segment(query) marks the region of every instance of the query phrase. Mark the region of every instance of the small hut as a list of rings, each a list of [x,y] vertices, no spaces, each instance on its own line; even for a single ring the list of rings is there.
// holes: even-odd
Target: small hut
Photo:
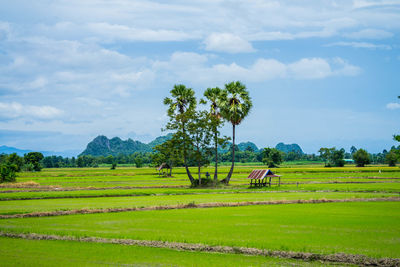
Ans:
[[[282,176],[274,174],[270,169],[262,169],[260,170],[253,170],[247,178],[251,180],[250,185],[251,186],[261,187],[266,186],[271,186],[271,182],[272,178],[278,178],[278,186],[280,186],[280,177]]]
[[[166,176],[168,175],[168,170],[171,170],[171,167],[166,163],[162,163],[157,169],[157,170],[159,174],[159,176],[164,175],[162,176]],[[167,171],[165,171],[166,169]]]

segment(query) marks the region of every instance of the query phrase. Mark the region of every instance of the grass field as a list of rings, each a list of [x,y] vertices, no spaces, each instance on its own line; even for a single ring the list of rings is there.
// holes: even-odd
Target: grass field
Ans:
[[[325,168],[320,165],[295,165],[274,169],[276,173],[282,175],[282,185],[263,188],[249,188],[246,177],[252,170],[266,167],[242,164],[236,167],[230,186],[219,185],[215,188],[191,188],[183,168],[173,169],[173,177],[159,177],[154,168],[119,167],[115,171],[105,167],[96,168],[46,169],[40,172],[18,174],[17,184],[2,184],[0,188],[0,216],[34,213],[41,213],[30,218],[0,218],[0,231],[4,236],[8,233],[31,233],[63,236],[154,241],[163,241],[212,246],[243,247],[281,252],[312,253],[309,259],[316,259],[321,255],[333,255],[340,252],[353,257],[364,255],[373,259],[390,258],[399,264],[395,259],[400,257],[400,201],[400,168],[380,166],[358,168],[353,166],[341,168]],[[34,240],[0,237],[0,246],[10,248],[0,254],[1,266],[16,266],[37,264],[43,266],[66,265],[124,265],[221,266],[277,266],[338,264],[335,259],[326,262],[289,259],[284,256],[272,257],[226,253],[213,253],[201,251],[179,251],[169,248],[86,242],[54,240]],[[179,205],[199,205],[208,203],[217,205],[244,203],[249,206],[233,207],[189,208],[158,210],[110,212],[106,209],[121,209],[155,207],[167,207]],[[304,204],[252,205],[258,201],[283,203],[309,200],[334,201],[354,201],[346,202]],[[105,210],[104,213],[53,216],[56,211]],[[220,180],[229,171],[229,167],[220,167]],[[350,256],[339,264],[351,263]],[[66,253],[72,255],[69,261],[63,257]],[[203,170],[212,173],[212,167]],[[382,201],[388,198],[392,201]]]
[[[319,262],[308,262],[270,257],[233,254],[226,254],[216,253],[180,251],[162,248],[153,248],[137,246],[126,246],[114,244],[80,243],[68,241],[25,240],[0,237],[0,247],[7,247],[7,250],[1,252],[2,266],[81,266],[117,265],[122,266],[128,265],[143,266],[222,266],[327,266]]]

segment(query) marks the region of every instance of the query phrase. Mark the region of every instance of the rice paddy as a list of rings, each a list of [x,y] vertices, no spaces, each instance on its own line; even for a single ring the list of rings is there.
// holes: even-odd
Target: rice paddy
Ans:
[[[249,181],[245,178],[253,170],[264,166],[238,166],[235,171],[229,186],[220,185],[216,187],[191,188],[183,168],[174,168],[172,177],[160,177],[154,168],[142,168],[122,167],[112,171],[108,168],[45,169],[41,172],[21,173],[16,184],[2,184],[0,190],[0,217],[1,247],[8,246],[7,253],[0,253],[2,266],[39,264],[52,266],[65,251],[77,251],[71,259],[78,264],[93,265],[128,264],[149,265],[200,266],[206,264],[213,266],[260,266],[348,264],[363,264],[363,259],[374,260],[381,265],[400,265],[400,168],[379,166],[360,168],[353,167],[333,168],[310,166],[279,168],[273,170],[282,176],[282,183],[263,188],[249,188]],[[80,242],[79,238],[105,238],[109,240],[140,240],[144,242],[161,242],[209,246],[209,252],[199,249],[191,251],[182,251],[172,247],[158,247],[143,245],[101,244],[97,242]],[[9,234],[21,235],[34,234],[72,238],[71,240],[31,240],[27,238],[10,238]],[[222,246],[233,249],[222,253],[212,253],[213,248]],[[262,255],[244,255],[251,250],[273,251]],[[220,178],[224,177],[229,169],[221,166]],[[26,214],[32,214],[36,217],[22,218],[9,218]],[[57,265],[68,265],[68,261],[60,260]],[[54,248],[54,253],[48,253],[50,247]],[[23,249],[25,257],[18,257]],[[214,172],[211,167],[203,171]],[[342,259],[336,255],[344,255]]]

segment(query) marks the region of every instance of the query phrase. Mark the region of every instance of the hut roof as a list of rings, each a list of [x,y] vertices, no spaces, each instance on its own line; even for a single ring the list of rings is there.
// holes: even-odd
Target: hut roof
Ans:
[[[266,177],[280,177],[280,175],[277,175],[273,173],[270,169],[261,169],[259,170],[253,170],[247,178],[250,179],[262,179]]]

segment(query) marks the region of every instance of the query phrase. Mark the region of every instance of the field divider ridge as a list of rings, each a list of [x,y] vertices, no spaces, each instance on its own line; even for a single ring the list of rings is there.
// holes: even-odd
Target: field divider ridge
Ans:
[[[326,198],[304,200],[300,199],[296,200],[286,200],[264,201],[255,201],[233,202],[221,202],[201,203],[197,204],[193,202],[186,204],[159,206],[141,207],[119,208],[95,209],[84,209],[43,212],[37,212],[16,214],[4,215],[0,215],[0,219],[26,218],[31,217],[42,217],[59,216],[83,214],[109,213],[138,211],[161,210],[190,209],[193,208],[205,208],[228,207],[236,207],[258,205],[271,205],[294,204],[309,204],[332,203],[357,202],[372,202],[395,201],[400,201],[400,197],[388,197],[386,198],[360,198],[338,199],[324,199]]]
[[[188,243],[151,240],[118,239],[112,238],[88,237],[61,236],[57,235],[48,235],[32,233],[13,233],[0,231],[0,237],[15,238],[34,240],[74,241],[77,242],[98,243],[117,244],[122,245],[141,246],[159,248],[164,248],[183,251],[197,251],[213,253],[235,254],[252,255],[295,259],[307,261],[316,261],[340,263],[353,264],[364,266],[400,266],[400,259],[396,258],[372,258],[364,255],[356,254],[337,253],[333,254],[323,254],[304,252],[282,251],[243,247],[219,246],[214,246],[203,244]]]

